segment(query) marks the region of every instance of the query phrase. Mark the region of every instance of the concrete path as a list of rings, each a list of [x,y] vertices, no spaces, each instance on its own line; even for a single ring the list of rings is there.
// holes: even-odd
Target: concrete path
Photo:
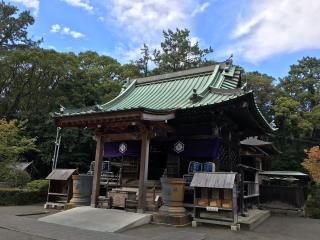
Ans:
[[[194,228],[189,227],[179,228],[180,231],[185,231],[190,233],[199,233],[206,234],[206,240],[320,240],[320,220],[298,217],[276,216],[272,216],[253,230],[248,231],[244,230],[237,232],[230,231],[230,228],[211,225],[207,224]],[[138,236],[142,238],[151,238],[158,233],[166,233],[172,236],[169,240],[178,238],[180,233],[176,232],[177,228],[167,226],[150,224],[137,228],[129,230],[123,233],[132,236]]]
[[[91,230],[103,232],[120,232],[132,228],[144,225],[150,223],[152,216],[151,214],[143,214],[121,211],[123,210],[107,209],[101,209],[89,207],[79,207],[64,211],[38,219],[44,222],[64,225],[65,226],[75,227],[77,228]]]
[[[127,234],[113,233],[95,231],[87,230],[71,227],[38,221],[38,220],[32,218],[12,216],[10,215],[1,215],[0,220],[0,233],[5,235],[0,235],[0,240],[9,240],[14,239],[25,240],[92,240],[90,239],[99,240],[167,240],[171,239],[184,240],[201,240],[205,239],[205,234],[199,233],[192,233],[178,230],[174,233],[155,232],[152,237],[147,238],[140,236],[131,236]],[[177,239],[176,236],[180,236]]]
[[[0,219],[0,228],[13,231],[19,233],[23,233],[36,238],[33,239],[37,239],[40,237],[47,239],[56,240],[86,240],[90,239],[99,240],[138,240],[144,238],[137,237],[133,237],[121,234],[109,233],[105,233],[94,231],[90,231],[77,228],[69,227],[60,225],[41,222],[35,219],[25,217],[21,217],[6,215],[2,215]]]

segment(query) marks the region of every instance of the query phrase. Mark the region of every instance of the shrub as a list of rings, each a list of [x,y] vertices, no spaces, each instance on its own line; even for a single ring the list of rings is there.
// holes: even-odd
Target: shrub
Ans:
[[[1,189],[0,190],[0,205],[19,205],[35,203],[41,202],[45,201],[45,197],[38,192],[40,191],[24,189],[12,188],[3,188]]]
[[[30,190],[36,190],[43,191],[47,191],[49,183],[49,181],[45,179],[37,179],[39,180],[34,180],[28,183],[27,182],[26,188]]]
[[[49,181],[47,180],[42,179],[40,180],[35,180],[28,183],[27,182],[26,188],[21,189],[17,188],[0,188],[0,205],[20,205],[36,203],[42,202],[46,200],[47,193]]]
[[[28,183],[27,182],[26,189],[27,189],[31,191],[37,191],[41,193],[42,194],[46,195],[48,190],[49,181],[45,179],[41,179],[37,180],[34,180]]]
[[[1,182],[5,182],[11,187],[24,187],[31,179],[30,175],[25,171],[16,169],[13,168],[12,165],[8,164],[2,164],[4,163],[0,164],[0,180]]]
[[[310,193],[307,200],[305,210],[306,216],[308,217],[320,219],[320,184],[318,183],[312,186],[310,190]]]

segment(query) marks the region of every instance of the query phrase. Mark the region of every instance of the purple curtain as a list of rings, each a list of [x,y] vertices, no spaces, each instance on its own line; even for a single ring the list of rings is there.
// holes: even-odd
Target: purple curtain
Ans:
[[[162,146],[161,148],[165,151],[169,153],[175,154],[186,157],[206,157],[217,158],[220,144],[220,139],[207,139],[189,140],[180,139],[182,140],[169,141],[164,144],[163,148],[163,142],[152,141],[150,145],[155,147]],[[134,156],[140,156],[141,141],[120,141],[118,142],[112,142],[104,144],[104,157],[108,158],[109,157]]]
[[[168,149],[171,153],[186,157],[206,157],[217,158],[220,144],[220,140],[218,139],[204,139],[190,140],[186,140],[180,139],[182,140],[178,140],[170,142],[169,149]]]
[[[131,156],[138,156],[140,153],[140,145],[141,145],[140,141],[120,141],[118,142],[109,142],[104,144],[104,157],[109,158],[107,157],[112,157]]]

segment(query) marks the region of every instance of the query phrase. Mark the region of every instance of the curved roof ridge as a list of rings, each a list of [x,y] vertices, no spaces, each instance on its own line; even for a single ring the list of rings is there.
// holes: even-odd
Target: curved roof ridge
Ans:
[[[120,101],[126,96],[132,92],[135,88],[136,84],[136,80],[133,80],[127,88],[123,91],[116,97],[108,102],[101,105],[100,106],[104,109],[108,107],[113,104],[115,104]]]

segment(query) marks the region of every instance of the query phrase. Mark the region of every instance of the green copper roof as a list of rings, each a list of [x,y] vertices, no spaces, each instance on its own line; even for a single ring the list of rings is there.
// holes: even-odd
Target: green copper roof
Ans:
[[[107,103],[100,105],[79,109],[65,109],[61,115],[75,115],[96,112],[103,112],[143,108],[155,110],[163,110],[184,109],[213,104],[229,100],[244,94],[244,91],[237,87],[240,85],[241,68],[236,66],[227,66],[217,65],[174,73],[152,77],[133,80],[127,88],[121,92],[119,96]]]
[[[241,78],[242,68],[226,62],[221,64],[178,72],[143,78],[134,80],[114,99],[104,104],[78,109],[64,109],[56,116],[69,116],[84,115],[93,113],[112,112],[127,110],[146,109],[157,111],[180,110],[212,105],[229,101],[249,94],[253,101],[255,116],[262,120],[263,124],[272,128],[264,118],[260,112],[254,101],[252,92],[245,92],[242,88]]]

